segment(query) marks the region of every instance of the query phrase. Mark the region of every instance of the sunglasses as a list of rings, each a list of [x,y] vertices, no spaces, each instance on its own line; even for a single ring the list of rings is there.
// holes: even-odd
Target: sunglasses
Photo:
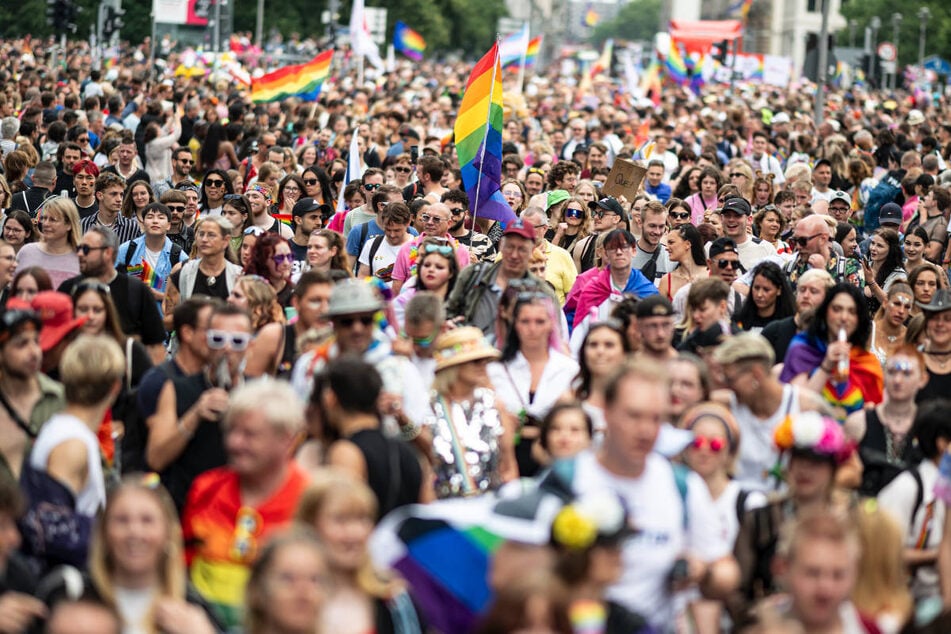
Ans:
[[[465,208],[451,208],[450,211],[453,217],[454,216],[460,216],[465,214],[466,210]]]
[[[93,247],[84,244],[77,246],[76,253],[81,253],[86,257],[92,251],[104,250],[110,247],[105,246]]]
[[[295,260],[293,254],[290,253],[286,254],[279,254],[273,255],[271,259],[276,265],[280,265],[283,263],[291,263]]]
[[[437,331],[428,336],[424,337],[410,337],[403,331],[402,336],[410,339],[414,345],[425,349],[430,347],[438,336],[439,332]]]
[[[807,237],[801,236],[794,236],[789,240],[793,245],[797,245],[800,247],[804,247],[808,242],[817,237],[825,234],[819,233]]]
[[[359,316],[349,316],[335,317],[333,321],[335,325],[345,328],[349,328],[358,322],[365,327],[369,327],[375,322],[375,315],[361,315]]]
[[[225,183],[224,182],[223,180],[206,180],[205,183],[206,187],[223,187]]]
[[[690,212],[670,212],[670,216],[675,219],[682,220],[688,219],[690,216]]]
[[[186,208],[184,205],[167,205],[168,209],[172,212],[184,212]]]
[[[746,174],[737,172],[735,172],[730,174],[730,178],[746,177]]]
[[[194,164],[194,160],[190,158],[186,158],[184,159],[177,159],[178,162],[184,164]]]
[[[250,333],[232,332],[221,330],[208,330],[206,336],[206,341],[209,348],[213,350],[219,350],[223,349],[227,346],[236,351],[244,351],[248,346],[252,337]]]
[[[584,213],[583,210],[576,208],[567,208],[565,211],[565,217],[568,218],[579,219],[584,217]]]
[[[244,198],[241,194],[237,194],[231,193],[233,194],[227,194],[223,197],[225,201],[240,200]]]
[[[449,256],[452,255],[453,250],[451,246],[444,245],[430,244],[426,244],[424,247],[424,253],[438,253],[445,256]]]
[[[726,440],[719,438],[714,438],[702,436],[696,436],[691,444],[691,447],[698,450],[708,446],[712,453],[719,453],[726,448]]]
[[[306,186],[313,186],[318,184],[319,180],[315,178],[316,179],[304,179],[303,183],[304,182]]]
[[[382,187],[382,184],[375,184],[365,183],[363,186],[366,191],[374,191]]]
[[[102,282],[90,281],[83,281],[73,288],[72,295],[75,298],[86,291],[91,290],[107,295],[111,295],[111,288]]]
[[[424,223],[435,222],[448,222],[448,219],[446,219],[428,214],[423,214],[419,217]]]
[[[407,173],[407,174],[412,172],[412,169],[408,167],[397,167],[393,169],[395,170],[394,171],[401,173]]]
[[[599,210],[594,212],[593,211],[593,216],[598,219],[602,218],[606,215],[619,215],[615,211],[603,210]]]
[[[720,270],[729,268],[734,269],[739,269],[741,263],[737,260],[731,260],[721,259],[717,261],[717,265]]]

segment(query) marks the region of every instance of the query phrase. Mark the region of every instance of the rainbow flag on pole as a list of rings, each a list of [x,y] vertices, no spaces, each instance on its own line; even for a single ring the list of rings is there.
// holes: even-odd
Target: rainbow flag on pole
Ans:
[[[292,97],[297,97],[307,101],[315,101],[319,96],[323,83],[330,74],[330,65],[334,52],[332,48],[317,55],[313,60],[304,64],[287,66],[252,80],[252,100],[257,103],[269,102],[282,100]]]
[[[540,49],[543,37],[542,35],[539,35],[531,39],[528,45],[525,62],[526,67],[535,65]]]
[[[679,84],[683,84],[687,82],[689,73],[683,57],[675,40],[671,37],[668,54],[665,61],[666,69],[671,80]]]
[[[470,199],[473,218],[480,216],[503,222],[515,221],[516,216],[502,195],[500,189],[503,110],[503,94],[499,44],[497,42],[479,61],[470,74],[454,127],[456,150],[465,186]]]
[[[417,32],[409,27],[401,21],[397,21],[395,27],[393,44],[396,51],[417,62],[422,60],[426,45],[424,38]]]

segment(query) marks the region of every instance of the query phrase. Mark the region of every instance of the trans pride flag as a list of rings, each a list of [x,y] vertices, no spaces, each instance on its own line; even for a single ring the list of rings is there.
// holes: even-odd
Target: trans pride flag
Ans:
[[[454,127],[456,150],[466,190],[470,199],[473,218],[480,216],[507,223],[516,219],[515,214],[502,195],[500,189],[503,110],[502,96],[502,76],[498,41],[479,61],[470,74]]]

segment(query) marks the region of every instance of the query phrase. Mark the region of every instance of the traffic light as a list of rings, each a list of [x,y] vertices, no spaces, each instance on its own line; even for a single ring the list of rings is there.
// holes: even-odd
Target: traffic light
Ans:
[[[122,17],[126,12],[122,9],[109,6],[106,11],[106,15],[103,24],[103,37],[107,40],[111,38],[114,33],[118,33],[124,25]]]
[[[73,0],[47,0],[47,7],[46,12],[48,25],[52,26],[55,32],[60,33],[67,30],[72,32],[76,32],[76,24],[79,8]]]
[[[713,59],[723,65],[724,65],[729,51],[729,40],[724,39],[713,44],[713,51],[712,49]]]

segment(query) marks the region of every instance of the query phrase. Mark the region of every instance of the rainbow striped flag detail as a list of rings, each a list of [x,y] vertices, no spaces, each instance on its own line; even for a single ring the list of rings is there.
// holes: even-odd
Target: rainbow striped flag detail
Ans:
[[[293,218],[292,214],[272,214],[272,217],[276,219],[281,223],[288,226],[292,228]]]
[[[530,40],[527,50],[526,57],[526,67],[532,66],[536,63],[543,38],[541,34]]]
[[[282,100],[291,97],[297,97],[305,101],[314,101],[318,98],[324,81],[329,77],[331,61],[334,53],[332,48],[317,55],[313,60],[304,64],[287,66],[252,80],[251,98],[256,103],[261,103]]]
[[[395,26],[393,42],[394,50],[417,62],[422,60],[426,45],[424,38],[418,32],[408,27],[403,21],[397,21]]]
[[[689,72],[675,40],[671,37],[668,54],[665,61],[665,66],[669,77],[673,81],[679,84],[687,83],[689,76]]]
[[[139,264],[127,266],[127,275],[131,277],[135,277],[139,279],[150,288],[160,292],[164,290],[165,284],[165,279],[156,273],[156,272],[148,263],[144,258]]]
[[[606,73],[610,76],[610,70],[614,44],[613,39],[607,39],[604,43],[601,55],[590,68],[589,77],[593,78],[602,73]]]
[[[600,15],[594,9],[590,2],[586,8],[585,12],[583,16],[582,25],[591,28],[595,27],[600,21]]]
[[[469,77],[454,127],[456,150],[465,186],[470,199],[473,217],[480,216],[503,222],[515,221],[516,216],[502,195],[500,189],[503,110],[503,92],[499,45],[497,41],[474,67]]]

